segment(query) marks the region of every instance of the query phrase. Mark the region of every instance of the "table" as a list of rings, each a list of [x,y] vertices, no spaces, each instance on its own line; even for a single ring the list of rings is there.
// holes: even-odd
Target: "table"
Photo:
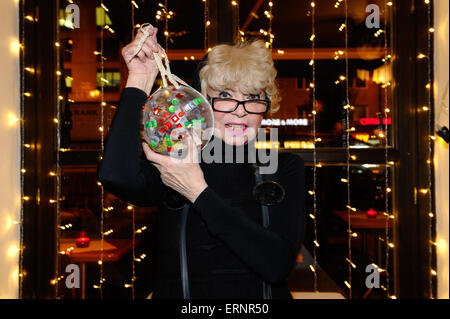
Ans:
[[[292,294],[293,299],[345,299],[345,298],[342,294],[335,292],[319,292],[317,293],[313,291],[311,292],[303,292],[291,291],[291,296]]]
[[[365,254],[367,251],[367,237],[368,233],[375,232],[376,235],[378,235],[386,229],[386,219],[388,219],[388,228],[391,229],[392,227],[392,219],[380,212],[379,211],[376,217],[368,217],[367,212],[365,211],[359,211],[353,212],[353,210],[350,214],[351,229],[360,230],[362,234],[363,241],[362,245]],[[338,217],[346,223],[348,223],[348,210],[335,210],[331,212]],[[378,260],[381,260],[379,243],[376,236],[376,253]]]
[[[385,229],[386,225],[386,220],[388,217],[379,212],[376,217],[368,217],[366,211],[357,211],[355,212],[351,212],[351,224],[352,228],[357,229]],[[345,222],[348,222],[348,210],[334,210],[332,213],[337,216]],[[389,219],[388,226],[390,229],[392,226],[392,219]]]
[[[86,267],[86,263],[98,263],[101,257],[100,239],[92,240],[89,247],[85,248],[76,248],[76,238],[62,238],[60,241],[60,251],[66,251],[73,246],[74,250],[69,254],[67,254],[71,263],[79,263],[81,267],[81,298],[85,300],[85,293]],[[119,260],[132,249],[132,239],[110,239],[104,241],[103,256],[103,262],[114,262]],[[136,246],[139,241],[136,240]]]

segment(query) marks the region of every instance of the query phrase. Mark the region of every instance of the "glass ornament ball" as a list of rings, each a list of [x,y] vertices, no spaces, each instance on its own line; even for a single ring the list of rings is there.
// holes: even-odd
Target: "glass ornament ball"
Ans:
[[[212,107],[205,97],[197,91],[187,86],[180,86],[178,89],[172,86],[159,88],[155,93],[151,95],[143,107],[142,126],[142,137],[148,144],[152,150],[165,155],[169,155],[172,152],[178,153],[187,147],[186,136],[189,135],[194,139],[193,132],[201,139],[201,147],[202,149],[207,145],[213,134],[214,124],[214,119]]]

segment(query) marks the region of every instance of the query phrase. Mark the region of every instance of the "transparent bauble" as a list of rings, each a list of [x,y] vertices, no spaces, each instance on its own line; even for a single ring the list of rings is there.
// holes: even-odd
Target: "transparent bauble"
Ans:
[[[187,147],[186,136],[189,135],[196,141],[201,144],[202,149],[207,145],[213,134],[214,124],[214,119],[212,107],[205,97],[197,91],[187,86],[180,86],[178,89],[172,86],[159,88],[155,93],[150,96],[147,102],[143,107],[142,128],[142,136],[152,150],[162,154],[167,155],[172,152],[177,153],[183,150]],[[194,131],[196,136],[192,136]]]

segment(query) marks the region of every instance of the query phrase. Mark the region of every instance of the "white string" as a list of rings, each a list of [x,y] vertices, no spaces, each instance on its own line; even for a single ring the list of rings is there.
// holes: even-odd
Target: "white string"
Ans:
[[[161,75],[164,87],[168,87],[167,79],[172,85],[174,85],[176,89],[179,89],[181,84],[185,86],[190,87],[189,85],[182,80],[177,76],[171,73],[170,62],[167,55],[165,50],[158,44],[157,44],[159,48],[161,53],[152,52],[154,57]],[[145,23],[140,27],[139,31],[143,33],[143,37],[139,40],[138,46],[133,55],[129,59],[128,63],[140,52],[145,42],[150,35],[149,30],[155,28],[149,23]],[[165,61],[165,68],[162,62],[163,57]]]

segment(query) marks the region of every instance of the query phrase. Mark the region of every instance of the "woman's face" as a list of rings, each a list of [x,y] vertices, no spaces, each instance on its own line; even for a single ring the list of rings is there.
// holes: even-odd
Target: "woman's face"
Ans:
[[[245,144],[249,141],[253,140],[256,136],[260,127],[263,116],[262,114],[251,114],[246,112],[243,105],[241,103],[236,110],[230,113],[214,111],[215,130],[214,135],[222,139],[226,144],[239,146]],[[219,91],[209,88],[207,93],[211,98],[215,97],[230,98],[235,99],[240,101],[256,99],[264,99],[264,93],[244,95],[237,87],[231,89],[227,89],[223,91]]]

